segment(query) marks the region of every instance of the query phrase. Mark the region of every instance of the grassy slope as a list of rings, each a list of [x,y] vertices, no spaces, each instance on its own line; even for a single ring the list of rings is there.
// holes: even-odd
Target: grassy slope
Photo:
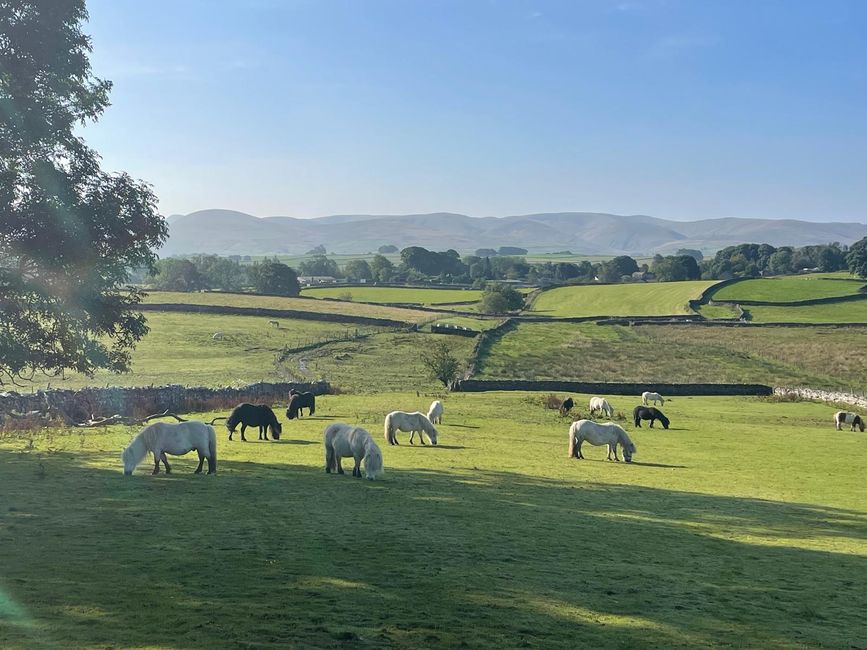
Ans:
[[[437,289],[406,287],[353,286],[349,287],[334,286],[321,288],[303,289],[302,295],[315,298],[338,298],[347,293],[351,294],[353,300],[365,302],[400,303],[409,303],[427,305],[432,305],[471,301],[477,301],[481,298],[482,292],[478,290],[448,289]]]
[[[723,287],[714,293],[713,300],[730,301],[749,300],[778,302],[787,301],[796,301],[845,296],[859,293],[859,289],[865,285],[863,281],[853,280],[849,281],[820,279],[815,277],[807,278],[798,276],[794,277],[753,279],[739,282]]]
[[[33,648],[532,647],[851,647],[864,645],[867,565],[867,507],[863,498],[864,434],[832,431],[830,406],[725,398],[678,398],[665,406],[673,429],[631,432],[639,450],[634,465],[605,463],[603,448],[585,448],[585,462],[565,458],[567,421],[539,406],[539,396],[520,394],[448,395],[439,448],[410,447],[384,448],[386,475],[375,484],[322,472],[321,429],[333,419],[364,423],[380,441],[382,414],[393,408],[424,409],[432,397],[406,393],[322,398],[318,417],[289,424],[281,443],[229,443],[219,431],[220,471],[216,477],[192,476],[193,458],[177,459],[173,476],[150,477],[145,466],[129,479],[121,476],[117,454],[135,432],[129,428],[0,439],[2,573],[0,577],[0,647]],[[846,454],[830,453],[816,441],[839,440]],[[628,408],[632,402],[616,397],[614,406]]]
[[[433,318],[431,313],[411,309],[331,301],[319,301],[310,299],[263,296],[248,294],[235,294],[215,292],[200,293],[166,292],[151,291],[145,299],[145,303],[172,303],[218,305],[292,310],[343,314],[379,318],[385,318],[409,322],[422,322]]]
[[[602,316],[651,316],[684,314],[689,313],[688,301],[698,297],[705,288],[713,284],[712,280],[664,283],[609,285],[595,286],[591,285],[563,287],[541,292],[531,307],[532,311],[541,315],[560,317]]]
[[[720,382],[812,385],[818,387],[853,388],[867,393],[867,383],[863,371],[867,364],[867,331],[860,329],[806,329],[798,328],[750,329],[721,327],[667,326],[618,327],[565,323],[523,323],[502,338],[484,358],[479,378],[570,379],[592,381]]]

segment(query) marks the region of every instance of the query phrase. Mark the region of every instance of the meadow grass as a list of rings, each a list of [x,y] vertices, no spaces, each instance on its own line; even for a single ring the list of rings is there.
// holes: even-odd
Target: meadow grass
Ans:
[[[441,318],[430,324],[447,324],[456,325],[479,331],[490,329],[498,325],[504,319],[500,318],[490,318],[486,319],[458,316]]]
[[[67,375],[63,380],[42,378],[36,385],[42,387],[49,385],[55,388],[76,388],[84,386],[143,386],[168,383],[201,386],[245,385],[253,382],[283,380],[274,361],[284,348],[294,348],[326,340],[352,337],[358,334],[386,332],[386,328],[306,320],[280,319],[280,328],[270,325],[268,317],[262,317],[170,312],[147,312],[146,316],[151,330],[139,343],[132,356],[131,372],[119,375],[100,371],[92,378],[76,374]],[[222,332],[222,340],[213,340],[215,332]]]
[[[726,304],[713,305],[709,304],[703,304],[698,309],[698,313],[702,316],[708,319],[736,319],[740,316],[733,306]]]
[[[428,305],[435,305],[474,301],[480,300],[482,292],[478,290],[466,289],[442,289],[411,287],[348,286],[333,286],[302,289],[302,296],[317,298],[340,298],[349,293],[353,301],[380,303],[398,303]]]
[[[802,306],[745,306],[754,322],[833,323],[867,323],[867,298],[864,299],[844,302]]]
[[[143,302],[152,304],[157,303],[231,306],[235,307],[281,309],[389,319],[412,323],[424,322],[432,319],[432,313],[405,308],[362,304],[339,301],[330,301],[249,294],[238,294],[218,292],[174,292],[150,291]]]
[[[684,282],[603,285],[585,285],[562,287],[540,292],[530,308],[535,314],[559,317],[608,316],[653,316],[686,314],[690,312],[688,301],[699,297],[703,290],[712,285],[714,281],[688,281]]]
[[[750,279],[725,286],[714,292],[711,299],[723,301],[739,301],[746,300],[757,301],[788,302],[845,296],[858,294],[860,288],[864,286],[864,281],[854,280],[828,279],[815,276],[795,276],[791,277]]]
[[[428,394],[404,393],[322,397],[315,417],[287,423],[281,442],[229,442],[219,429],[219,474],[194,477],[194,456],[175,459],[173,475],[152,477],[146,464],[130,477],[122,476],[118,454],[138,430],[130,427],[4,435],[0,440],[0,545],[0,646],[7,648],[359,648],[792,647],[862,647],[867,633],[863,615],[867,604],[867,514],[862,469],[867,459],[863,434],[833,431],[831,406],[740,398],[676,398],[665,405],[672,429],[627,429],[638,447],[634,464],[604,462],[605,448],[586,447],[584,462],[565,457],[568,420],[542,407],[540,393]],[[365,425],[383,447],[386,472],[376,483],[323,473],[322,427],[337,420]],[[434,396],[443,400],[446,408],[438,447],[383,444],[382,415],[391,409],[424,410]],[[614,397],[614,407],[627,412],[638,399]],[[581,409],[589,396],[576,396]]]
[[[867,392],[867,378],[862,370],[867,366],[867,330],[827,328],[761,328],[700,327],[684,325],[602,326],[591,323],[520,323],[515,329],[506,333],[483,355],[478,378],[564,379],[590,381],[702,382],[761,383],[772,385],[801,385]]]

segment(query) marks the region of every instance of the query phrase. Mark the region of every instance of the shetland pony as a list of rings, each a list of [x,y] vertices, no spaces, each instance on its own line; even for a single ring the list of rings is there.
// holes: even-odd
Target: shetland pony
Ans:
[[[644,391],[641,396],[643,405],[647,406],[651,400],[656,406],[656,402],[659,401],[660,405],[664,405],[665,400],[659,393]]]
[[[216,433],[212,426],[196,421],[185,421],[176,423],[158,422],[148,425],[138,434],[121,454],[125,475],[131,475],[149,451],[154,456],[154,468],[151,474],[158,475],[160,460],[165,466],[166,475],[172,471],[167,459],[166,454],[183,455],[194,449],[198,452],[199,462],[195,474],[201,473],[205,459],[208,459],[208,474],[215,474],[217,470]]]
[[[589,404],[590,414],[591,416],[598,411],[608,417],[609,419],[613,417],[614,413],[614,409],[606,399],[601,397],[591,397]]]
[[[333,470],[340,474],[344,474],[341,464],[342,457],[354,457],[355,463],[352,473],[353,477],[361,477],[360,462],[364,460],[366,479],[373,480],[384,471],[381,450],[367,431],[362,428],[340,423],[334,423],[327,426],[324,431],[325,463],[325,471],[330,474]]]
[[[409,444],[414,444],[413,440],[416,432],[418,431],[421,444],[425,444],[423,434],[427,434],[432,446],[437,446],[438,432],[426,415],[420,412],[411,412],[393,411],[386,416],[384,427],[385,440],[391,445],[397,445],[396,431],[410,432]]]
[[[444,409],[442,402],[438,400],[434,400],[431,404],[427,415],[428,419],[434,424],[442,424],[442,416]]]
[[[294,392],[290,391],[290,397],[286,411],[287,419],[294,419],[303,415],[302,408],[308,408],[308,415],[313,415],[315,412],[315,395],[311,392]]]
[[[619,461],[617,454],[617,444],[621,446],[623,452],[624,460],[628,463],[632,462],[632,457],[637,449],[624,430],[618,425],[610,422],[606,423],[597,423],[591,420],[578,420],[572,424],[569,430],[569,442],[568,449],[569,457],[584,459],[581,449],[582,443],[586,441],[593,445],[608,445],[608,460],[612,460],[612,452],[615,461]]]
[[[861,416],[851,412],[841,411],[835,413],[834,420],[836,428],[839,432],[843,424],[851,424],[851,431],[855,431],[855,427],[858,426],[861,432],[865,432],[865,424],[863,419]]]
[[[560,414],[564,415],[570,411],[574,406],[574,401],[571,397],[567,397],[561,404],[559,410]]]
[[[245,431],[248,426],[256,426],[259,430],[258,440],[268,440],[267,430],[270,426],[273,439],[278,441],[282,432],[282,427],[272,409],[266,405],[255,405],[248,403],[242,403],[235,407],[231,412],[226,421],[226,425],[229,432],[229,440],[231,441],[237,425],[241,423],[241,439],[246,443]]]
[[[649,426],[652,428],[655,420],[659,420],[665,429],[669,428],[670,420],[660,411],[654,407],[647,407],[638,405],[633,411],[633,415],[634,425],[639,428],[641,427],[640,420],[649,420],[650,422]]]

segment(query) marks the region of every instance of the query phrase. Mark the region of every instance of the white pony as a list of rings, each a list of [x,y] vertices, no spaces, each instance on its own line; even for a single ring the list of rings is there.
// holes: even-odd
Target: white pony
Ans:
[[[334,423],[327,426],[324,431],[324,437],[326,472],[331,473],[333,469],[339,474],[344,474],[341,464],[342,457],[354,457],[355,463],[352,473],[354,477],[361,477],[360,462],[364,460],[366,479],[373,480],[384,471],[381,450],[367,431],[362,428],[340,423]]]
[[[396,431],[410,432],[410,444],[413,444],[414,436],[418,431],[422,445],[425,445],[423,433],[426,433],[432,445],[436,446],[438,433],[436,429],[426,415],[420,412],[411,412],[393,411],[386,416],[384,428],[385,438],[390,445],[397,445]]]
[[[434,424],[442,424],[442,416],[444,409],[442,402],[438,400],[434,400],[431,404],[427,415],[428,419]]]
[[[617,454],[617,447],[618,443],[622,448],[624,459],[627,463],[632,462],[632,457],[637,449],[624,430],[618,425],[611,422],[605,423],[597,423],[590,420],[579,420],[571,424],[569,431],[569,442],[568,449],[570,458],[584,459],[581,449],[582,443],[586,441],[593,445],[608,445],[608,460],[612,460],[612,452],[615,461],[619,461]]]
[[[589,404],[590,414],[591,416],[598,411],[610,418],[612,418],[614,414],[614,409],[606,399],[601,397],[591,397]]]
[[[652,401],[655,405],[658,400],[661,405],[665,404],[665,400],[659,393],[646,391],[641,394],[643,404],[648,405]]]
[[[166,474],[172,471],[167,459],[166,454],[183,455],[194,449],[198,452],[199,463],[195,473],[201,473],[205,457],[208,461],[208,474],[215,474],[217,470],[216,435],[213,426],[197,421],[187,421],[175,423],[159,422],[148,425],[139,433],[122,453],[125,475],[131,475],[149,451],[154,456],[154,468],[152,474],[158,474],[160,461],[164,462]]]
[[[851,431],[855,431],[855,427],[858,426],[861,432],[864,432],[865,426],[863,418],[855,413],[843,411],[835,412],[834,420],[836,428],[839,432],[843,424],[851,424]]]

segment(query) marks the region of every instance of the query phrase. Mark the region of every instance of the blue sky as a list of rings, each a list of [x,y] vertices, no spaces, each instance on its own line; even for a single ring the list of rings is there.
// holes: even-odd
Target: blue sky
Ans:
[[[599,211],[685,219],[742,216],[867,222],[867,1],[662,0],[530,1],[482,0],[90,0],[87,32],[93,37],[95,74],[113,80],[112,105],[98,123],[82,131],[110,169],[125,170],[154,184],[164,214],[219,207],[260,215],[315,216],[338,213],[460,212],[477,216],[553,211]]]

